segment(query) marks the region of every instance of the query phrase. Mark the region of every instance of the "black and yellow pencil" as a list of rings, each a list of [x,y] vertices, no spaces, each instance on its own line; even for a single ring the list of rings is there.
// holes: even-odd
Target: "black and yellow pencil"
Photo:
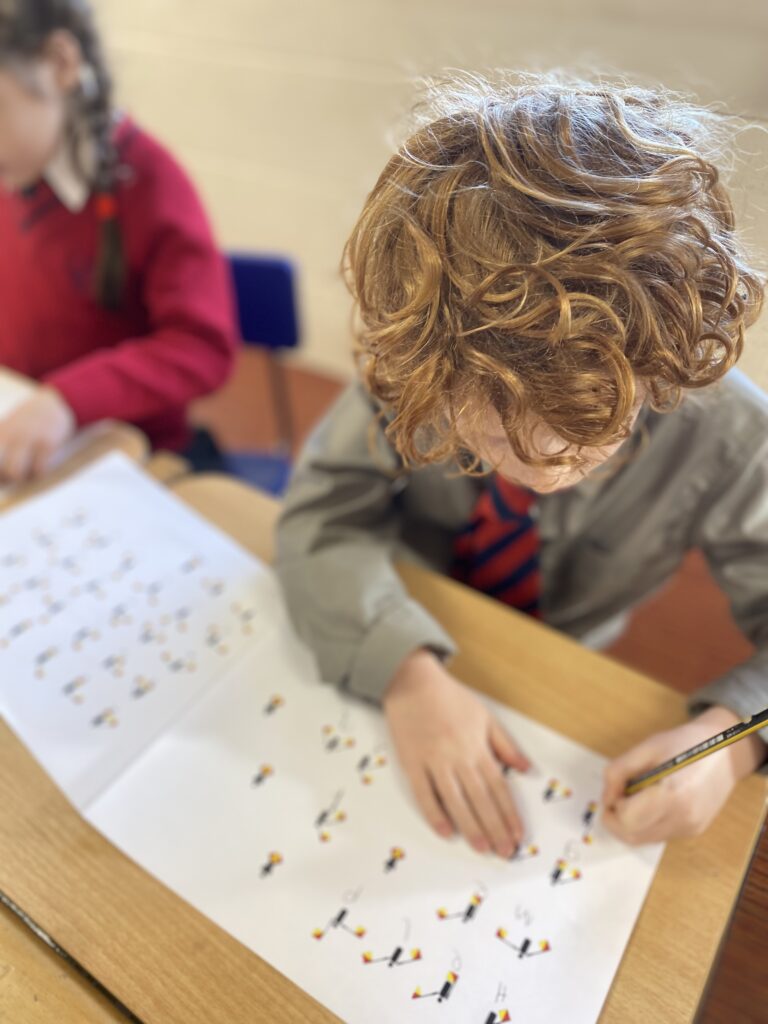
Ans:
[[[629,780],[624,791],[626,796],[630,796],[652,785],[680,769],[732,744],[761,729],[768,727],[768,707],[750,718],[736,724],[687,750],[652,769]]]

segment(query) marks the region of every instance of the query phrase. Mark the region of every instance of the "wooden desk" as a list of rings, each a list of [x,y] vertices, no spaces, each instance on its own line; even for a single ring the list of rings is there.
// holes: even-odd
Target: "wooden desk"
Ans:
[[[80,819],[13,736],[5,729],[0,737],[0,887],[146,1024],[278,1024],[301,1021],[318,1024],[336,1019],[280,975],[134,865]],[[650,732],[685,719],[682,697],[451,581],[408,566],[402,572],[410,591],[462,642],[462,652],[453,665],[457,674],[474,686],[607,755],[615,755]],[[721,816],[704,837],[669,845],[602,1014],[601,1024],[644,1024],[649,1020],[672,1024],[691,1022],[737,895],[765,812],[766,783],[756,776],[739,785]],[[271,558],[275,502],[225,478],[191,477],[175,485],[176,494],[264,559]]]
[[[112,1024],[125,1021],[126,1017],[82,975],[41,941],[9,910],[0,905],[0,1021],[6,1021],[10,1024]]]

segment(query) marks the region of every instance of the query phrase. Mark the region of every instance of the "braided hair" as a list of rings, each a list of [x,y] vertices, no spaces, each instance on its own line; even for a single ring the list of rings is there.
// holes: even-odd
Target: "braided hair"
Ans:
[[[50,34],[64,29],[76,39],[80,47],[84,64],[81,86],[75,98],[77,114],[68,127],[67,140],[75,166],[83,178],[87,177],[80,160],[78,142],[78,126],[83,125],[95,145],[97,157],[95,173],[88,183],[95,193],[96,211],[102,229],[94,283],[95,298],[103,307],[114,309],[120,305],[125,273],[122,241],[115,194],[118,174],[118,155],[113,139],[113,85],[101,41],[88,0],[0,0],[0,63],[34,58],[40,55]]]

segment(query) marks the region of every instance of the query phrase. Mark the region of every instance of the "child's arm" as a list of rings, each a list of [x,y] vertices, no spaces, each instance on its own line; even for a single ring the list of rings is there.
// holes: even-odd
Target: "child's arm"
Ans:
[[[701,548],[716,581],[728,598],[734,620],[756,649],[753,656],[692,696],[689,702],[692,711],[697,712],[716,705],[728,708],[739,718],[748,717],[768,705],[768,437],[744,436],[742,431],[738,451],[732,450],[729,460],[729,471],[721,480],[717,495],[708,505],[697,526],[693,544]],[[757,734],[763,742],[764,753],[768,755],[768,728]],[[768,424],[768,407],[764,420]]]
[[[361,387],[355,385],[346,392],[313,435],[297,467],[278,528],[277,568],[295,625],[317,655],[322,677],[367,699],[382,701],[397,751],[424,816],[438,833],[445,836],[458,829],[477,850],[492,849],[508,857],[522,837],[522,826],[501,768],[505,764],[524,770],[528,763],[478,698],[448,673],[441,660],[454,652],[453,642],[427,612],[408,596],[392,564],[393,549],[402,525],[400,497],[408,478],[397,474],[398,460],[380,430],[376,430],[378,456],[372,454],[370,443],[373,409]]]
[[[739,429],[738,421],[730,424],[731,442],[726,471],[719,482],[718,491],[705,505],[692,539],[694,546],[700,546],[718,583],[728,597],[735,620],[757,649],[753,656],[692,696],[688,704],[697,715],[689,724],[653,736],[611,764],[607,772],[605,794],[606,824],[626,841],[639,843],[701,833],[713,820],[738,780],[764,765],[768,756],[768,730],[764,730],[683,770],[629,799],[621,797],[625,783],[632,777],[768,706],[768,441]]]
[[[277,531],[277,568],[295,624],[316,654],[323,678],[367,699],[379,702],[402,660],[418,648],[432,649],[444,658],[455,652],[453,641],[430,615],[408,596],[392,563],[392,553],[400,532],[402,514],[397,499],[407,480],[398,473],[398,459],[378,427],[376,455],[371,451],[370,440],[375,411],[359,385],[349,388],[313,433],[295,469]]]
[[[49,374],[43,382],[57,390],[72,409],[80,427],[107,417],[135,423],[165,412],[186,407],[190,401],[221,386],[234,364],[236,337],[232,291],[224,259],[216,245],[200,201],[186,174],[161,147],[147,142],[133,185],[126,185],[124,198],[120,199],[125,252],[134,265],[129,267],[128,287],[138,281],[150,328],[145,334],[127,339],[115,347],[99,349]]]

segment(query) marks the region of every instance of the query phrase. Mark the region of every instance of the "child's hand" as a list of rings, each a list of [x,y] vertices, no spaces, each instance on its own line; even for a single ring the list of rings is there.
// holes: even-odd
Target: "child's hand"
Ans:
[[[753,735],[698,761],[629,797],[622,796],[627,781],[740,721],[736,714],[716,705],[683,726],[652,736],[610,764],[605,773],[603,821],[608,829],[619,838],[633,845],[667,840],[672,838],[699,835],[705,831],[726,801],[735,783],[756,769],[766,758],[766,745]]]
[[[508,765],[523,771],[530,766],[508,735],[470,690],[451,676],[433,654],[421,649],[404,660],[385,694],[383,706],[401,762],[408,776],[418,803],[428,822],[441,836],[448,837],[457,828],[477,851],[485,852],[492,848],[502,857],[509,858],[522,840],[523,828],[502,769]]]
[[[44,473],[52,456],[75,432],[76,424],[73,412],[58,392],[42,386],[39,390],[0,421],[0,479],[13,482],[20,482]]]

